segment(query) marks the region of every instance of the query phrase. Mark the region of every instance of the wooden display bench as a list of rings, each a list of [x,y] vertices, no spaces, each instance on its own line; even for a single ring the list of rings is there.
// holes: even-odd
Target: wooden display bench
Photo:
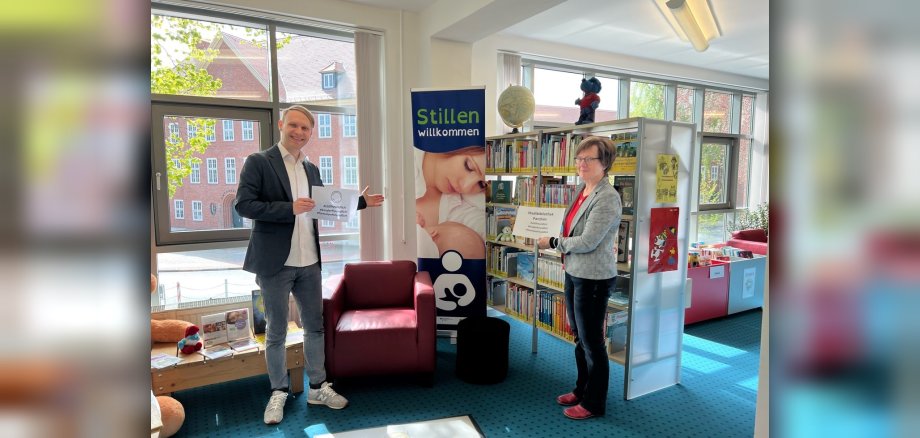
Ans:
[[[168,395],[175,391],[193,388],[260,375],[267,373],[264,348],[260,348],[209,361],[199,353],[180,355],[183,359],[181,363],[165,368],[151,370],[152,387],[155,395]],[[290,377],[290,392],[295,393],[304,392],[304,364],[303,343],[302,338],[298,341],[288,341],[286,345],[286,362]],[[176,355],[176,343],[155,343],[150,354],[162,353]]]

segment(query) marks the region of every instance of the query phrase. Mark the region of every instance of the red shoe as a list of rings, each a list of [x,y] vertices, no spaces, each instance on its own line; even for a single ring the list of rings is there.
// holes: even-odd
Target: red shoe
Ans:
[[[558,396],[556,400],[559,405],[566,406],[571,406],[576,405],[580,403],[580,399],[572,393],[568,393],[563,395]]]
[[[590,418],[595,416],[591,412],[584,408],[580,405],[581,404],[564,409],[563,413],[567,417],[571,419],[577,420],[581,420]]]

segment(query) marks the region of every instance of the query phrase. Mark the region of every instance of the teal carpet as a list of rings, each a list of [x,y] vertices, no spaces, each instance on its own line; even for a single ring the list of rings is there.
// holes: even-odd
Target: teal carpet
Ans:
[[[511,324],[508,379],[496,385],[472,385],[455,378],[456,346],[443,338],[438,339],[438,370],[434,388],[421,387],[408,377],[384,377],[341,380],[335,388],[350,400],[349,408],[337,411],[321,406],[307,406],[304,393],[288,399],[283,423],[267,427],[261,420],[269,394],[267,375],[178,392],[173,395],[185,406],[187,419],[176,437],[308,437],[305,428],[335,432],[463,415],[473,417],[487,437],[596,437],[627,436],[736,437],[753,436],[762,313],[759,309],[689,326],[685,329],[681,384],[629,401],[623,400],[624,367],[611,362],[607,416],[577,422],[565,418],[554,396],[570,391],[575,379],[573,345],[541,332],[538,355],[531,354],[531,326],[503,315]]]

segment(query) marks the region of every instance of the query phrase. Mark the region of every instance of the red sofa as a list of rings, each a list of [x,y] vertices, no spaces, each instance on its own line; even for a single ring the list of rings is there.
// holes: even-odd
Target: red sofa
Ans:
[[[726,243],[727,246],[739,248],[744,250],[748,250],[755,254],[766,255],[768,248],[768,236],[764,229],[746,229],[732,232],[732,236]]]
[[[331,378],[388,374],[421,374],[425,383],[433,382],[436,358],[436,337],[435,304],[431,278],[428,272],[417,272],[415,262],[395,261],[350,263],[345,265],[343,274],[328,279],[324,290],[325,346],[327,376]]]

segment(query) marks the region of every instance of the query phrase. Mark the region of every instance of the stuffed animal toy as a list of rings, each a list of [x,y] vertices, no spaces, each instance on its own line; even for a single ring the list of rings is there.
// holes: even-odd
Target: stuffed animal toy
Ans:
[[[513,235],[511,234],[512,230],[512,228],[508,226],[504,226],[506,227],[503,227],[502,232],[497,236],[497,240],[500,241],[512,241],[513,239]]]
[[[185,413],[183,405],[177,400],[168,396],[157,396],[156,399],[160,409],[161,420],[162,424],[159,437],[169,437],[177,433],[183,424],[185,417]]]
[[[600,99],[598,94],[601,90],[601,83],[595,76],[588,79],[583,78],[580,87],[584,93],[583,97],[575,100],[575,104],[580,106],[580,114],[579,118],[575,123],[575,125],[594,123],[595,119],[595,112],[599,105]]]
[[[184,406],[177,400],[168,396],[157,396],[155,398],[160,411],[160,416],[162,425],[159,434],[160,437],[166,438],[172,436],[180,429],[184,422],[185,418]],[[151,336],[152,342],[174,342],[181,336],[176,333],[184,333],[187,327],[195,325],[185,321],[173,320],[163,320],[161,321],[151,320]],[[151,273],[150,288],[152,294],[156,290],[158,282],[157,278]]]
[[[202,344],[199,332],[199,327],[192,325],[186,329],[184,338],[178,341],[177,345],[181,352],[185,354],[190,354],[202,349]]]

